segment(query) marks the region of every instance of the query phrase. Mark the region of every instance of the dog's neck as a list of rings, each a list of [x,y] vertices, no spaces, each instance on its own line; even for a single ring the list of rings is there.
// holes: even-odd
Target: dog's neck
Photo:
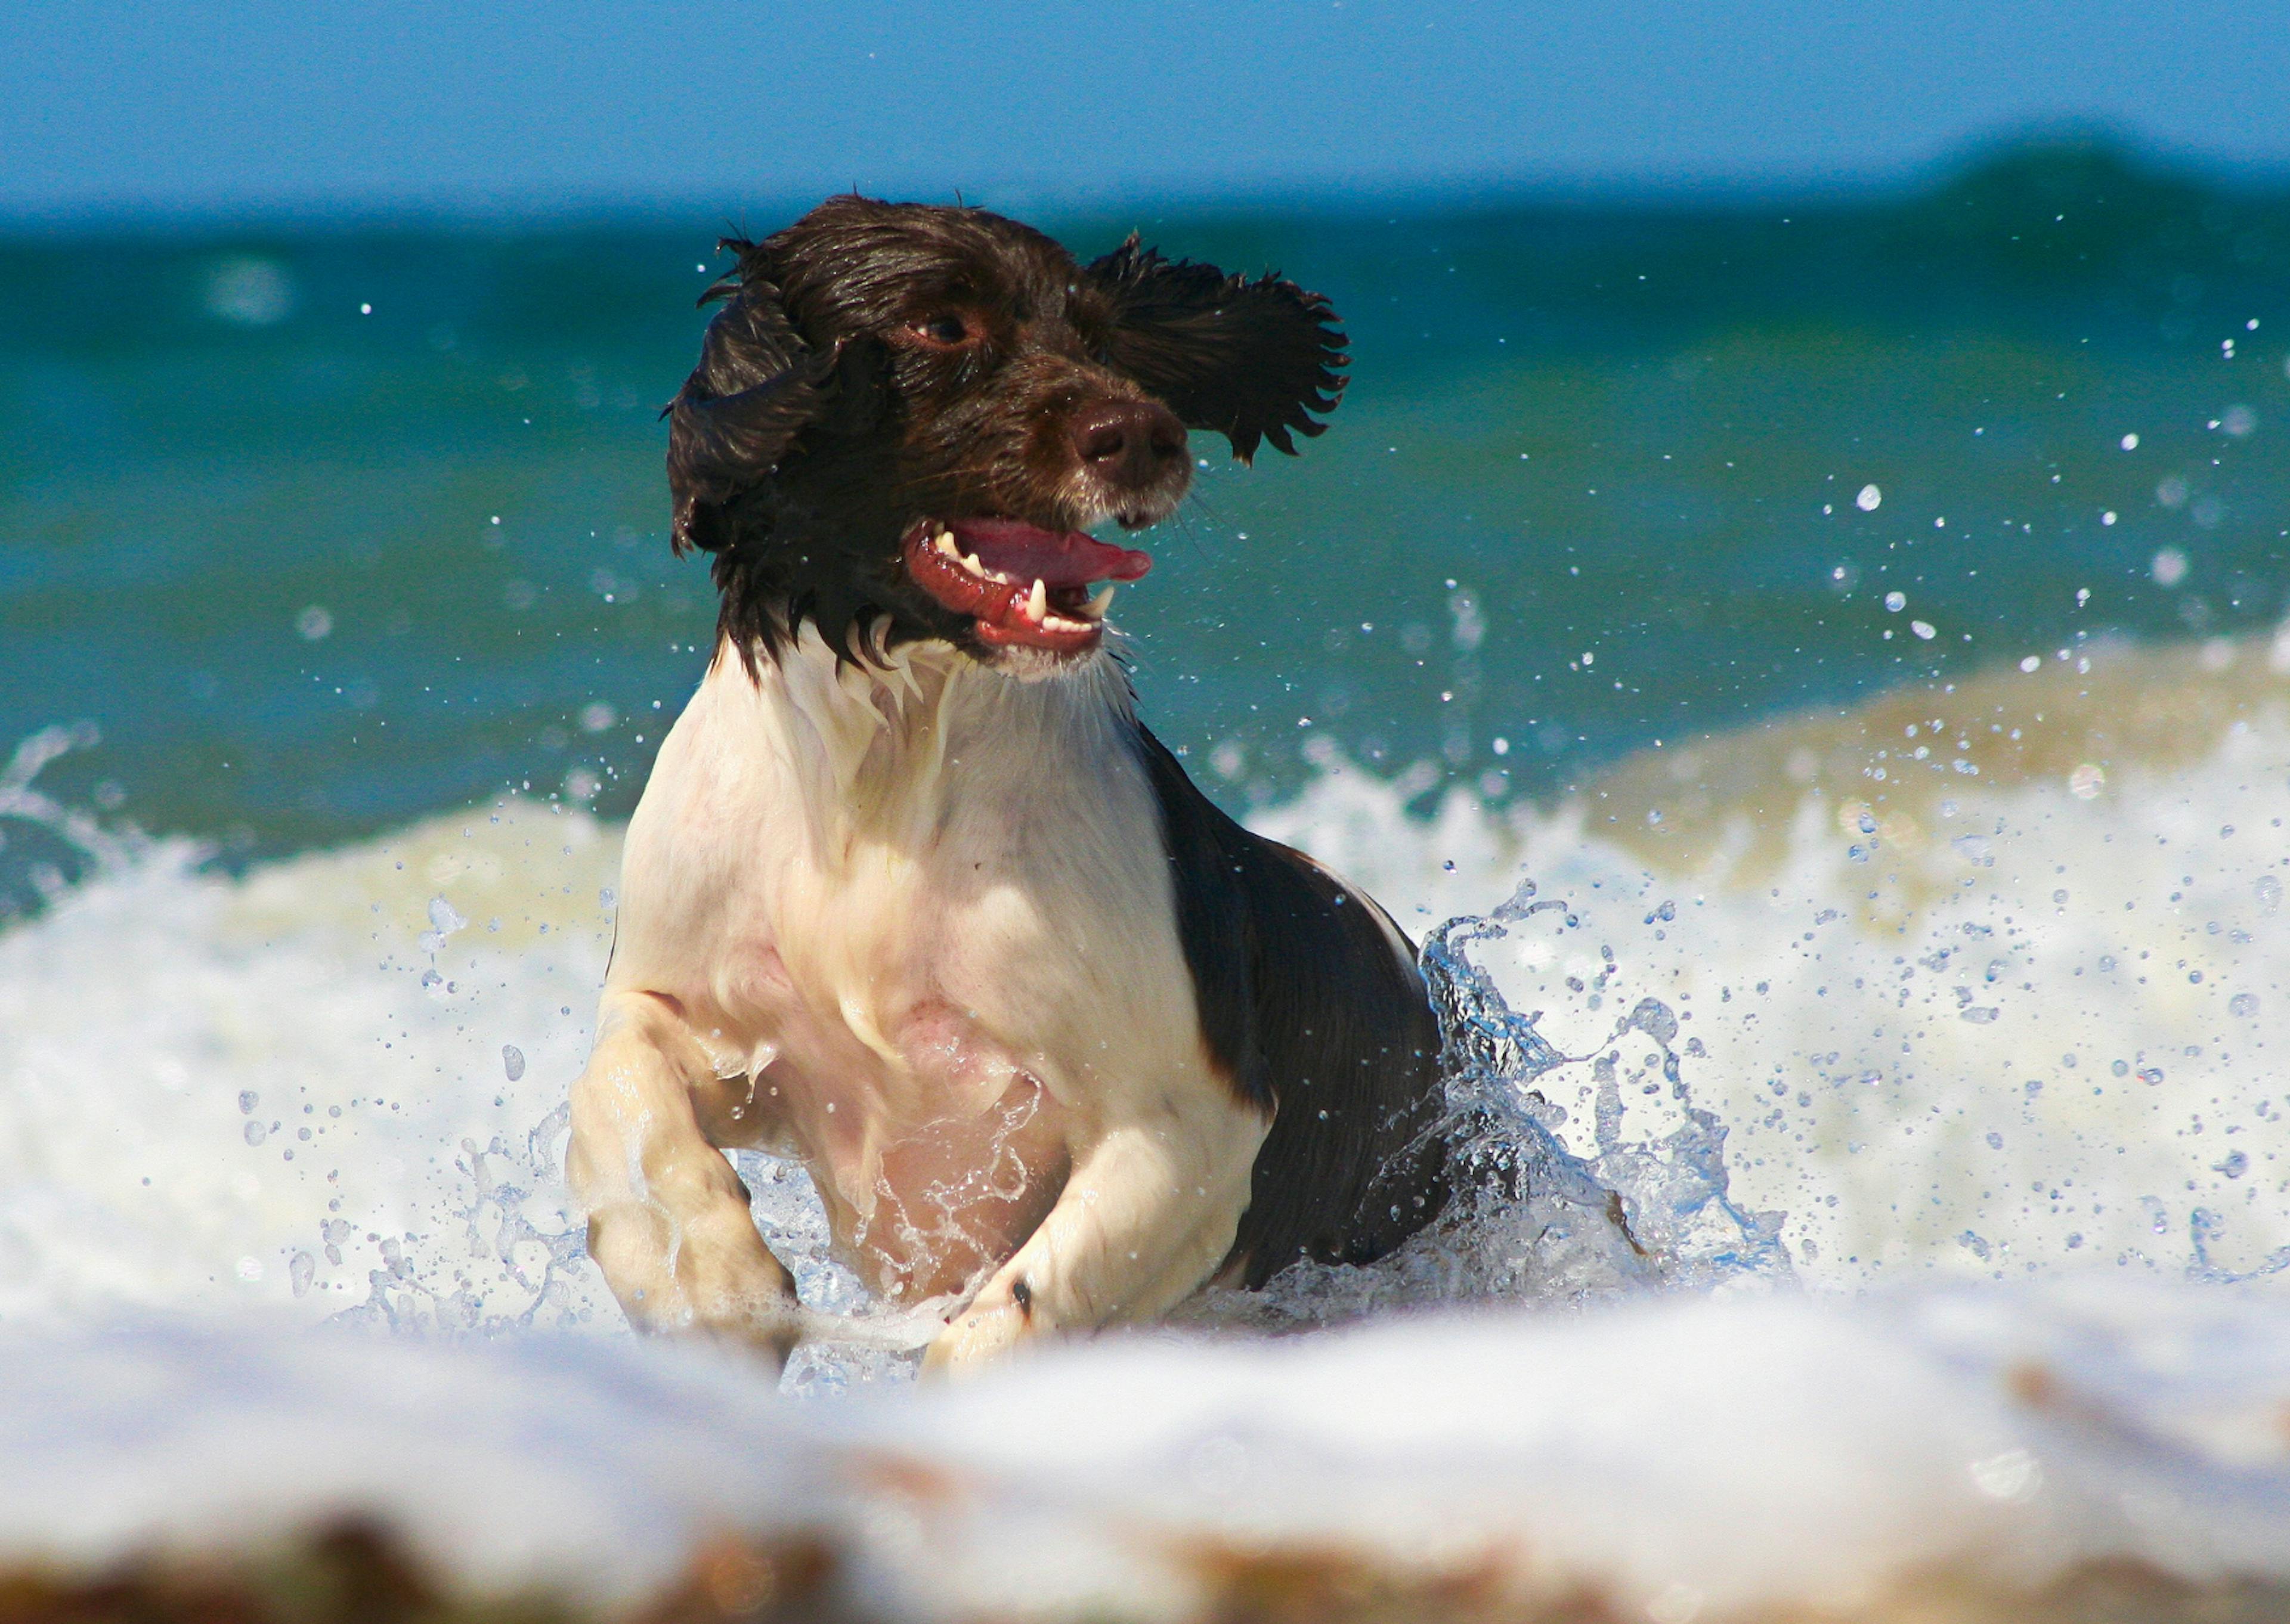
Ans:
[[[773,652],[751,646],[745,660],[729,643],[720,644],[708,680],[751,691],[765,714],[759,720],[783,737],[807,805],[821,833],[839,828],[845,840],[925,837],[951,800],[980,796],[1038,805],[1055,804],[1080,785],[1101,780],[1110,755],[1133,751],[1133,701],[1125,670],[1110,644],[1046,675],[991,668],[941,641],[905,644],[862,660],[839,659],[815,628],[805,623]]]

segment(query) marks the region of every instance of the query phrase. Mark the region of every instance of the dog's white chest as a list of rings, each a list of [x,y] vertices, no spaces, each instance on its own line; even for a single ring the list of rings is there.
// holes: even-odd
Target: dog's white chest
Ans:
[[[1125,699],[1113,669],[1029,684],[960,662],[895,667],[891,679],[837,666],[814,638],[754,675],[724,654],[668,739],[629,832],[613,980],[674,997],[727,1083],[715,1108],[719,1141],[783,1145],[832,1172],[822,1188],[849,1249],[890,1289],[944,1289],[1029,1232],[1101,1124],[1154,1089],[1177,1098],[1210,1086],[1151,793],[1123,731]]]

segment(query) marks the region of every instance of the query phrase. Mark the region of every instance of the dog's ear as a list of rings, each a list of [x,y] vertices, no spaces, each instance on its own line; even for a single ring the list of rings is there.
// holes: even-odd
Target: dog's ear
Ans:
[[[701,303],[726,300],[706,331],[700,362],[667,410],[671,424],[667,464],[672,506],[671,545],[677,552],[722,549],[735,538],[725,509],[736,498],[767,482],[802,430],[834,408],[847,416],[853,403],[837,398],[842,346],[815,351],[791,326],[757,246],[729,238],[718,246],[740,252],[741,266],[702,294]]]
[[[1251,283],[1206,265],[1165,260],[1133,235],[1120,248],[1087,266],[1085,274],[1108,304],[1108,360],[1164,400],[1188,427],[1224,433],[1239,461],[1249,462],[1262,439],[1291,456],[1296,452],[1291,432],[1316,436],[1343,392],[1346,340],[1329,300],[1272,274]]]

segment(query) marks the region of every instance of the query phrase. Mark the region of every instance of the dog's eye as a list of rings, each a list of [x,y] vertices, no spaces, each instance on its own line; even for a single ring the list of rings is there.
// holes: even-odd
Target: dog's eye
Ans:
[[[917,336],[933,347],[950,348],[959,347],[968,341],[973,335],[972,326],[963,316],[957,313],[944,313],[914,324],[911,330]]]

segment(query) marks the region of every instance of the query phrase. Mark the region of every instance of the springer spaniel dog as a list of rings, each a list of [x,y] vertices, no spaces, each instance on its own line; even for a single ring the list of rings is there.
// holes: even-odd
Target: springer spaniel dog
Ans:
[[[1134,532],[1168,516],[1189,486],[1189,428],[1221,433],[1237,460],[1319,433],[1341,391],[1345,342],[1327,300],[1272,275],[1251,282],[1128,243],[1085,266],[1045,235],[981,209],[836,198],[762,243],[739,242],[696,367],[669,410],[673,545],[710,553],[722,607],[707,676],[664,742],[627,836],[617,933],[591,1060],[573,1089],[569,1177],[589,1213],[589,1249],[635,1325],[738,1338],[781,1360],[805,1329],[789,1273],[765,1245],[725,1148],[798,1156],[814,1179],[839,1254],[885,1300],[940,1309],[925,1372],[964,1369],[1037,1339],[1156,1317],[1212,1280],[1257,1287],[1293,1260],[1371,1261],[1433,1219],[1448,1198],[1437,1025],[1411,945],[1376,905],[1303,854],[1253,835],[1215,808],[1141,722],[1107,615],[1116,586],[1146,575],[1149,555],[1086,533],[1109,520]]]

